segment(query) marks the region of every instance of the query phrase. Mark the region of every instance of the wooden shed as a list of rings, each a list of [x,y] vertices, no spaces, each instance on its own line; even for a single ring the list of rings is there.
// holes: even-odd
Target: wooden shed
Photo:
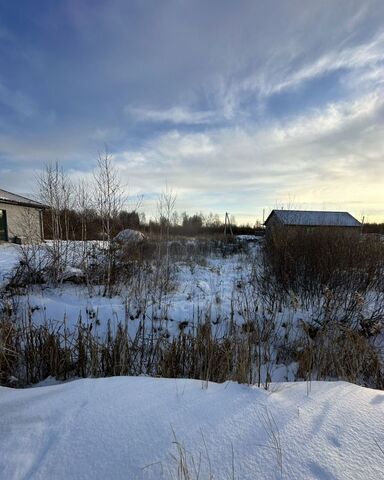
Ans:
[[[266,227],[267,231],[274,227],[289,227],[302,230],[327,229],[334,229],[353,232],[361,232],[362,224],[350,214],[347,212],[323,211],[288,210],[278,210],[274,209],[269,215],[264,224]]]

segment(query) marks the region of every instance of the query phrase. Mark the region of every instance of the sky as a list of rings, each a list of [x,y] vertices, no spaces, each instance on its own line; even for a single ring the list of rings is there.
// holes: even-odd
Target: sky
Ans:
[[[0,0],[0,188],[23,194],[36,194],[36,176],[45,164],[58,161],[73,179],[90,178],[100,152],[107,148],[112,155],[128,196],[144,195],[142,208],[150,217],[158,195],[167,187],[177,194],[176,207],[178,211],[231,213],[239,223],[261,219],[263,212],[278,207],[308,209],[346,210],[367,221],[384,221],[384,2],[380,0],[164,0],[41,0],[37,2]]]

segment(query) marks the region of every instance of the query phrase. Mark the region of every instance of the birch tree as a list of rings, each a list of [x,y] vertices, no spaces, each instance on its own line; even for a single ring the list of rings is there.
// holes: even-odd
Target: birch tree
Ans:
[[[117,170],[113,163],[112,155],[106,151],[99,155],[96,170],[94,174],[96,201],[97,208],[101,221],[101,230],[102,238],[105,243],[106,261],[106,269],[104,295],[112,296],[113,273],[113,269],[115,261],[115,254],[112,242],[114,225],[122,206],[122,185]]]

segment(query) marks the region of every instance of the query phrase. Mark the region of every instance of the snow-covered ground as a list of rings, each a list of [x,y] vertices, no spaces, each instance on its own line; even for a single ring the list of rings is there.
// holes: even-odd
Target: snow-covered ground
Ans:
[[[145,275],[139,285],[134,278],[121,287],[120,294],[110,298],[101,295],[103,288],[94,287],[91,291],[84,285],[65,283],[55,288],[48,284],[29,286],[17,300],[18,307],[17,316],[24,320],[30,318],[35,325],[47,324],[53,332],[64,325],[74,332],[80,319],[82,325],[88,325],[94,336],[105,339],[109,324],[113,333],[119,323],[127,325],[129,335],[134,338],[144,320],[148,332],[152,327],[156,333],[172,336],[193,327],[209,318],[214,335],[219,337],[229,330],[231,322],[240,328],[247,319],[247,309],[252,321],[252,308],[257,308],[258,313],[262,313],[276,326],[273,335],[273,347],[260,369],[262,382],[267,382],[267,378],[274,382],[299,380],[306,377],[298,376],[298,364],[294,356],[279,358],[276,352],[293,345],[301,334],[303,321],[321,316],[322,304],[305,306],[293,297],[291,304],[281,308],[275,305],[271,310],[252,288],[252,271],[254,258],[258,258],[259,247],[257,242],[251,242],[249,254],[237,253],[225,256],[213,253],[172,264],[172,268],[175,273],[172,277],[173,288],[159,299]],[[0,286],[5,283],[19,259],[20,247],[3,243],[0,247]],[[367,318],[376,307],[375,298],[370,303],[368,295],[360,313]],[[348,308],[347,301],[339,306],[342,310]],[[47,245],[41,245],[42,256]],[[97,247],[100,242],[89,242]],[[8,300],[12,308],[13,297]],[[374,383],[362,383],[371,387]],[[67,268],[77,267],[75,263]],[[75,248],[76,242],[71,242]]]
[[[364,388],[344,382],[272,383],[268,391],[230,382],[224,384],[206,383],[195,380],[116,377],[112,378],[75,380],[67,383],[45,382],[41,387],[18,390],[0,387],[0,480],[27,479],[190,479],[239,479],[384,479],[384,392]],[[242,302],[250,284],[251,258],[239,253],[224,258],[212,254],[194,261],[178,262],[175,266],[174,287],[158,302],[145,285],[139,289],[126,285],[116,297],[106,298],[82,285],[64,283],[58,288],[43,284],[28,288],[20,299],[20,314],[27,312],[36,324],[65,321],[66,326],[74,327],[81,317],[83,323],[92,323],[94,335],[104,335],[108,324],[127,321],[133,331],[142,318],[158,322],[172,334],[179,332],[180,323],[202,321],[208,315],[219,334],[231,318],[240,323],[245,320]],[[276,335],[294,335],[294,325],[309,312],[293,302],[291,307],[275,312]],[[5,284],[19,258],[17,245],[0,245],[0,287]],[[275,364],[270,371],[272,381],[295,380],[296,364]],[[184,476],[179,473],[180,461],[184,464]],[[248,299],[257,304],[250,289]],[[144,304],[140,314],[134,315]]]
[[[146,377],[118,377],[114,378],[78,380],[63,384],[18,390],[0,388],[0,478],[5,480],[30,479],[71,479],[114,480],[191,478],[208,479],[267,479],[376,480],[384,478],[384,393],[341,382],[312,382],[308,396],[306,383],[273,384],[270,391],[231,383],[206,385],[200,381],[188,380],[155,379]],[[180,455],[186,460],[191,476],[182,476],[177,474]],[[194,475],[194,468],[200,469],[200,476]]]
[[[235,255],[225,258],[212,256],[207,258],[203,265],[196,263],[189,264],[181,262],[176,265],[175,288],[162,298],[161,304],[147,299],[145,305],[147,317],[155,315],[159,318],[166,319],[166,328],[172,331],[178,331],[178,323],[186,321],[196,321],[199,315],[209,311],[213,319],[217,320],[229,318],[233,290],[235,285],[248,275],[248,265],[241,263],[241,255]],[[47,286],[30,288],[26,295],[19,300],[31,312],[34,323],[55,322],[62,322],[64,317],[68,326],[75,326],[81,316],[83,322],[92,321],[97,324],[100,334],[104,334],[109,321],[114,325],[125,320],[126,316],[134,315],[141,304],[141,299],[133,298],[129,288],[123,289],[120,295],[110,298],[97,294],[97,290],[91,294],[85,286],[68,284],[64,284],[58,288],[51,288]],[[0,245],[0,282],[4,282],[18,261],[18,247],[13,245]],[[138,325],[131,324],[133,331]],[[143,298],[146,292],[141,292]]]
[[[17,263],[19,254],[18,248],[16,245],[7,243],[0,243],[0,286],[6,281],[12,270]]]

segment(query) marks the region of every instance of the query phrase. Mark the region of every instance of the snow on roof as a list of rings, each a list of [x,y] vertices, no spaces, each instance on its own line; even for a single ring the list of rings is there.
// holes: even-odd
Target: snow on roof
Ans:
[[[40,208],[44,208],[46,206],[36,201],[35,201],[23,196],[6,191],[7,190],[0,189],[0,202],[11,204]]]
[[[265,222],[266,226],[271,216],[276,216],[281,223],[285,225],[312,226],[332,226],[355,227],[360,227],[361,223],[350,214],[346,212],[316,211],[288,210],[273,210]]]

